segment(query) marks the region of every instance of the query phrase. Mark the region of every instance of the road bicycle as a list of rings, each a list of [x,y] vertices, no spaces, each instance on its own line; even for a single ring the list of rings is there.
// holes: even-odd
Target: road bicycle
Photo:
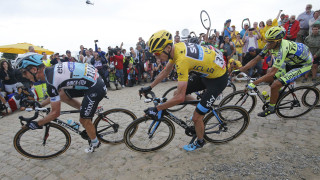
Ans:
[[[304,103],[305,104],[309,106],[311,106],[313,105],[308,103],[310,102],[306,101],[310,98],[312,98],[312,94],[311,91],[307,90],[303,95],[302,100]],[[320,82],[316,82],[316,83],[312,85],[314,87],[318,89],[319,91],[320,89]],[[320,106],[319,101],[316,106],[314,107],[318,109],[319,107],[320,109]]]
[[[185,135],[192,137],[191,144],[196,138],[195,128],[193,125],[192,120],[188,120],[184,121],[175,116],[167,110],[163,110],[158,112],[163,114],[161,119],[155,120],[148,116],[146,116],[139,118],[130,124],[126,129],[124,133],[124,142],[131,150],[142,152],[149,152],[158,150],[164,147],[170,143],[174,137],[175,133],[175,127],[173,122],[185,129]],[[244,108],[236,106],[223,106],[225,107],[211,108],[209,113],[203,119],[205,127],[204,139],[209,142],[218,144],[228,142],[240,136],[248,127],[250,119],[248,113]],[[153,92],[150,92],[151,97],[146,96],[145,103],[153,102],[154,106],[166,102],[167,98],[156,98]],[[187,101],[181,104],[196,104],[200,102],[196,100],[194,101]],[[136,131],[134,134],[131,132]]]
[[[279,96],[277,102],[275,106],[275,111],[277,115],[282,118],[294,118],[299,117],[307,113],[313,109],[317,105],[319,101],[319,90],[312,86],[303,86],[295,87],[291,84],[287,84],[279,90]],[[263,103],[262,109],[264,110],[269,107],[269,101],[265,99],[264,95],[259,91],[257,87],[252,90],[240,90],[232,93],[228,95],[220,102],[219,106],[231,105],[235,105],[240,106],[246,109],[250,115],[257,103],[257,95]]]
[[[236,86],[231,81],[229,77],[228,79],[228,83],[226,87],[222,93],[216,98],[215,103],[216,105],[220,101],[228,94],[232,93],[236,91]],[[177,90],[177,86],[174,86],[170,88],[161,96],[163,97],[167,97],[165,98],[170,99],[174,96],[174,92]],[[180,104],[175,106],[174,106],[167,109],[167,111],[171,112],[175,112],[180,110],[184,108],[187,104]],[[192,94],[196,95],[197,100],[200,100],[204,91],[197,91],[199,92],[195,92]]]
[[[33,105],[35,112],[32,118],[26,118],[20,115],[19,117],[22,127],[16,134],[13,140],[14,147],[20,154],[26,157],[36,159],[48,159],[56,157],[64,153],[69,147],[71,143],[71,137],[67,129],[72,131],[79,135],[90,143],[90,139],[87,134],[86,130],[79,130],[79,124],[69,124],[60,119],[56,119],[44,125],[42,129],[31,130],[24,124],[36,119],[40,116],[43,117],[50,112],[50,108],[42,108],[38,102],[33,102],[29,101],[28,103]],[[103,143],[117,144],[123,142],[123,134],[124,130],[130,122],[136,119],[135,114],[130,111],[125,109],[115,108],[102,112],[101,108],[99,112],[96,112],[97,118],[95,119],[93,124],[96,129],[97,138]],[[61,115],[75,113],[80,113],[80,110],[71,110],[67,111],[61,111]],[[131,135],[136,131],[133,128]],[[28,109],[29,111],[33,111],[32,109]]]

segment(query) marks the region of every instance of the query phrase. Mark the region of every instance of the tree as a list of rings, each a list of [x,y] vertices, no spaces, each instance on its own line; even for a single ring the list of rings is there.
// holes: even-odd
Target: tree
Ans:
[[[18,55],[17,54],[7,53],[3,53],[2,56],[2,58],[11,59],[13,60],[17,58]]]

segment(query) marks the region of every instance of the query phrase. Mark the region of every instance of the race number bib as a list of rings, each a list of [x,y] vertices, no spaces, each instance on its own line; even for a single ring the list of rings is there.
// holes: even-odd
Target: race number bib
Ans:
[[[223,60],[223,55],[219,53],[216,53],[216,57],[214,61],[214,63],[221,67],[223,69],[225,69],[226,65],[224,59]]]

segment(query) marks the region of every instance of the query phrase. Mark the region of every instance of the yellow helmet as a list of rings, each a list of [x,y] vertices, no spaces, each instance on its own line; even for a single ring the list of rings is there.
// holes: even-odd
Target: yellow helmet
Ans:
[[[282,26],[274,26],[276,27],[271,27],[265,34],[265,39],[270,41],[274,41],[282,39],[285,35],[286,31]]]
[[[173,42],[172,38],[172,34],[169,32],[165,30],[161,30],[153,34],[150,38],[148,42],[149,50],[150,53],[153,53],[158,51],[162,52],[165,47],[169,44],[172,44]]]

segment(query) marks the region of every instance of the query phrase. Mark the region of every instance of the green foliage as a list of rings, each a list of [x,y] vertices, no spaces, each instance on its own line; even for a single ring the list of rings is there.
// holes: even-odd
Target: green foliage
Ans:
[[[2,56],[2,58],[10,59],[13,60],[17,58],[15,57],[19,56],[17,54],[7,53],[3,53]]]

